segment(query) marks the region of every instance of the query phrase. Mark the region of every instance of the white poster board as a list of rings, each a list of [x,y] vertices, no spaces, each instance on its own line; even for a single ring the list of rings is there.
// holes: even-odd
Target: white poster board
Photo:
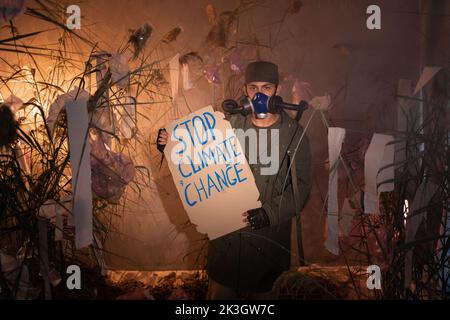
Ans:
[[[199,232],[207,234],[211,240],[245,227],[242,214],[248,210],[260,207],[259,194],[252,172],[246,160],[245,155],[230,123],[224,119],[224,114],[220,112],[215,112],[212,107],[208,106],[177,120],[172,122],[165,126],[169,136],[164,152],[170,170],[184,207],[192,223],[196,225]]]

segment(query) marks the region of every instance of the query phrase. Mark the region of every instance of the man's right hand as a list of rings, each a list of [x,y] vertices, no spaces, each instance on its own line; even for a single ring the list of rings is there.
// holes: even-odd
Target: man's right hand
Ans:
[[[161,152],[163,152],[168,140],[168,134],[166,130],[167,129],[162,128],[160,129],[159,130],[157,140],[157,149]]]

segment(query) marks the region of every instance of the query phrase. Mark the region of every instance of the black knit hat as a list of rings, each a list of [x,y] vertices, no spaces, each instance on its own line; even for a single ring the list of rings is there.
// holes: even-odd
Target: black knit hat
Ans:
[[[279,79],[278,66],[273,63],[265,61],[257,61],[251,63],[247,65],[245,75],[245,83],[247,84],[251,82],[268,82],[273,84],[278,85]]]

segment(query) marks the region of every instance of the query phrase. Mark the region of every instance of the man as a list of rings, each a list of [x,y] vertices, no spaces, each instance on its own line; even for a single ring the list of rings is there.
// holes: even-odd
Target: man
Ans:
[[[279,168],[274,175],[262,175],[260,169],[264,166],[260,163],[248,163],[254,175],[256,184],[260,193],[261,208],[256,208],[243,213],[243,220],[247,223],[246,227],[211,241],[208,248],[207,271],[209,278],[208,299],[267,299],[274,298],[271,292],[273,284],[277,277],[290,266],[290,254],[291,218],[303,208],[308,198],[310,189],[311,159],[308,140],[298,122],[282,111],[268,112],[265,118],[257,117],[255,111],[248,115],[234,114],[226,116],[233,128],[246,130],[277,129],[279,137]],[[274,96],[279,88],[278,68],[273,62],[258,61],[248,64],[246,69],[244,91],[251,101],[263,94],[269,97]],[[167,141],[167,133],[163,132],[158,136],[158,144],[165,145]],[[271,154],[271,143],[266,143],[267,154]],[[248,160],[248,148],[244,148]],[[293,169],[288,169],[291,161]],[[273,136],[268,132],[267,137]],[[294,189],[292,182],[297,185]]]

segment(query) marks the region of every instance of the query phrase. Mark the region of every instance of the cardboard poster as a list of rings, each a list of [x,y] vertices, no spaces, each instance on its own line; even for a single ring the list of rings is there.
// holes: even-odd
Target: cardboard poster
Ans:
[[[234,133],[230,123],[224,119],[224,114],[220,112],[215,112],[212,107],[208,106],[175,121],[165,126],[169,136],[164,152],[170,170],[184,207],[192,223],[196,225],[199,232],[208,234],[210,241],[214,239],[244,227],[242,214],[248,210],[260,207],[259,194],[254,178],[238,139]]]

